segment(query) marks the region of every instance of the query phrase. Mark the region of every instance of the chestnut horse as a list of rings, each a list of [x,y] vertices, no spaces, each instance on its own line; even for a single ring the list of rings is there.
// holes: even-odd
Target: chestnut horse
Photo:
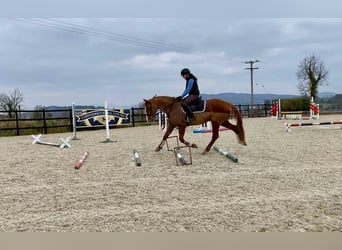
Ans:
[[[190,125],[202,124],[210,120],[212,124],[212,138],[202,154],[209,152],[212,146],[219,136],[219,127],[221,125],[232,130],[236,133],[237,137],[239,143],[246,146],[243,124],[241,115],[237,108],[232,104],[219,99],[211,99],[206,101],[205,111],[201,113],[194,113],[195,120]],[[196,144],[191,144],[184,140],[184,136],[187,124],[186,123],[186,115],[181,106],[181,101],[177,101],[175,97],[163,96],[155,96],[148,100],[144,99],[144,103],[147,119],[150,123],[153,121],[156,113],[159,109],[167,114],[168,120],[168,126],[161,142],[155,150],[156,151],[160,151],[164,145],[167,139],[172,132],[174,128],[178,126],[179,132],[179,140],[186,145],[197,148]],[[236,125],[230,123],[228,120],[231,114],[236,121]]]

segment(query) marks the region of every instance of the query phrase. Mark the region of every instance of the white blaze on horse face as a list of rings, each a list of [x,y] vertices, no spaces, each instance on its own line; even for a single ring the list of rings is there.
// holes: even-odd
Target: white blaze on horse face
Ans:
[[[153,122],[153,118],[151,116],[147,115],[146,116],[146,120],[149,122]]]
[[[148,122],[152,122],[153,120],[151,115],[152,111],[151,113],[151,107],[150,103],[145,100],[145,105],[146,115],[146,119]]]
[[[152,122],[153,120],[152,111],[151,113],[151,108],[147,108],[149,109],[146,109],[146,119],[148,122]]]

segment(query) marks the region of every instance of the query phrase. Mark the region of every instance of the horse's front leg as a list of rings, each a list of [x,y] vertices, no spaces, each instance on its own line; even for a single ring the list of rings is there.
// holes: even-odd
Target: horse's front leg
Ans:
[[[186,128],[186,126],[180,126],[178,127],[179,133],[179,140],[184,144],[187,146],[190,146],[194,148],[197,148],[197,145],[193,143],[193,144],[188,143],[190,142],[185,141],[184,137]]]
[[[220,124],[216,122],[213,122],[212,120],[212,138],[211,140],[205,149],[202,153],[203,155],[209,152],[211,148],[214,143],[219,137],[219,128]]]
[[[155,150],[156,152],[160,151],[163,147],[167,139],[172,132],[174,128],[174,126],[170,124],[169,123],[166,131],[161,142],[160,143],[156,148]]]

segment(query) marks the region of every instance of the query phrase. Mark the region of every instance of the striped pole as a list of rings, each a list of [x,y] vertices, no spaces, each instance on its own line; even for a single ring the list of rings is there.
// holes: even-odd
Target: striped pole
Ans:
[[[83,155],[79,161],[75,164],[75,169],[79,169],[83,164],[87,158],[89,154],[89,151],[85,151]]]
[[[194,128],[193,133],[212,133],[212,129],[208,129],[198,128],[196,129],[195,130]],[[221,127],[220,126],[219,131],[226,131],[231,129],[225,127]]]
[[[214,146],[214,150],[215,150],[223,155],[232,161],[236,163],[238,162],[238,159],[234,156],[228,152],[221,149],[216,146]]]
[[[135,148],[133,151],[134,158],[136,165],[137,166],[141,166],[141,162],[139,154],[137,150]]]
[[[328,122],[320,122],[304,123],[285,123],[285,131],[287,132],[291,132],[291,129],[289,128],[294,127],[309,126],[322,125],[333,125],[342,124],[342,121],[330,121]]]

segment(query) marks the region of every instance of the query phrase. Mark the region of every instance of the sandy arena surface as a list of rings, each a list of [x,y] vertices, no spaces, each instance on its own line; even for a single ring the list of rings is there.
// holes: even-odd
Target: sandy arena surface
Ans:
[[[111,129],[109,137],[117,142],[109,143],[100,143],[106,138],[105,130],[77,132],[78,140],[71,141],[72,147],[68,149],[39,145],[31,145],[32,140],[31,136],[10,137],[0,137],[1,160],[0,165],[0,232],[79,232],[174,231],[188,231],[261,232],[342,231],[342,125],[324,126],[294,127],[291,133],[284,133],[284,121],[274,120],[267,118],[244,118],[247,147],[238,144],[235,136],[232,131],[222,131],[216,145],[230,152],[239,159],[239,163],[234,163],[212,149],[207,155],[200,154],[210,140],[211,134],[193,134],[191,127],[187,128],[186,139],[197,144],[200,148],[192,150],[193,165],[176,166],[174,154],[165,147],[159,152],[153,151],[161,140],[163,133],[157,126]],[[42,140],[57,143],[60,137],[68,137],[72,133],[42,135]],[[87,149],[90,156],[79,170],[74,169],[75,164]],[[142,167],[136,167],[133,155],[133,149],[137,149],[141,157]],[[320,116],[319,122],[342,119],[341,115]],[[189,160],[189,152],[185,149],[180,149],[185,158]],[[171,148],[175,145],[176,140],[173,138],[168,141]],[[177,135],[177,131],[171,135]]]

